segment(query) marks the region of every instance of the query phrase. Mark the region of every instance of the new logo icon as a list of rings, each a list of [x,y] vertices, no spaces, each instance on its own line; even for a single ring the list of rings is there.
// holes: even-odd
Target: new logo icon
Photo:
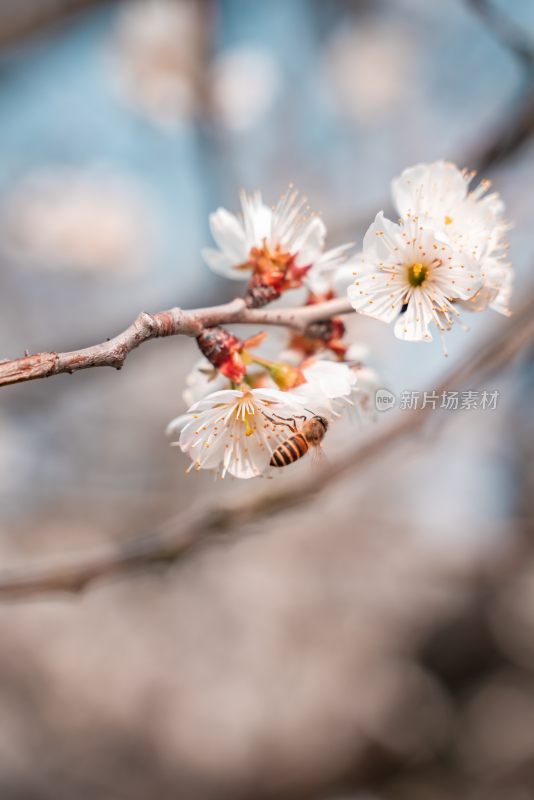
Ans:
[[[390,410],[395,406],[396,402],[396,396],[390,391],[386,389],[377,389],[375,395],[375,404],[376,410],[380,412],[384,412]]]

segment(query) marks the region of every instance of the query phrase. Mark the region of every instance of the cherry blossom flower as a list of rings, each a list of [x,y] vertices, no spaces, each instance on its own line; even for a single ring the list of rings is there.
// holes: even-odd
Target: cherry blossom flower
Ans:
[[[303,414],[302,406],[289,392],[285,393],[275,389],[251,389],[237,390],[233,389],[218,391],[209,395],[192,406],[187,413],[172,421],[166,430],[169,435],[179,434],[178,444],[181,450],[189,456],[193,462],[190,468],[215,470],[224,478],[227,473],[236,477],[246,479],[258,476],[267,470],[273,450],[288,437],[288,428],[279,422],[278,418],[287,419]]]
[[[430,324],[434,323],[440,332],[450,329],[459,312],[452,301],[470,299],[482,288],[483,282],[477,262],[472,255],[455,250],[446,234],[425,225],[420,220],[410,219],[396,224],[385,218],[380,211],[364,237],[362,264],[355,274],[356,281],[348,290],[348,296],[355,310],[390,323],[395,321],[394,334],[399,338],[412,341],[431,340]]]
[[[478,262],[484,283],[477,293],[464,304],[466,308],[477,311],[490,307],[501,313],[507,314],[512,282],[512,267],[506,259],[508,245],[506,235],[510,227],[504,218],[504,204],[498,193],[486,194],[492,183],[483,180],[473,191],[468,190],[475,173],[460,170],[452,163],[438,161],[431,164],[419,164],[406,170],[392,182],[393,201],[402,219],[418,218],[424,224],[431,224],[445,232],[452,246],[462,253],[467,253]]]
[[[323,285],[326,273],[335,272],[347,259],[351,245],[343,245],[329,251],[324,250],[326,229],[323,222],[317,215],[306,213],[305,200],[295,191],[289,191],[273,209],[265,205],[259,192],[249,195],[241,193],[241,213],[237,216],[222,208],[210,215],[210,226],[213,237],[219,249],[205,248],[202,253],[206,263],[216,272],[234,280],[249,279],[247,301],[249,305],[259,307],[278,297],[287,289],[296,288],[306,283]]]
[[[330,421],[339,417],[345,407],[352,404],[351,397],[356,385],[356,376],[353,370],[346,364],[325,359],[311,359],[300,368],[306,382],[301,384],[292,390],[292,395],[301,402],[306,409],[314,414],[327,417]]]

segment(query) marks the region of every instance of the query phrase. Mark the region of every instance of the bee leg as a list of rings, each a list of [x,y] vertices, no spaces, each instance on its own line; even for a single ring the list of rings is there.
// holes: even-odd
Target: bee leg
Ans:
[[[297,432],[296,425],[294,419],[290,418],[286,419],[278,416],[279,415],[275,415],[280,421],[274,419],[266,414],[264,416],[271,421],[274,425],[283,425],[289,428],[293,434]],[[293,424],[289,424],[292,420]]]
[[[283,420],[287,423],[291,422],[293,426],[289,426],[292,431],[292,432],[297,433],[298,431],[296,422],[296,418],[301,418],[297,416],[298,417],[283,418],[276,414],[272,415],[278,418],[278,419]],[[302,417],[304,419],[306,419],[306,417]]]

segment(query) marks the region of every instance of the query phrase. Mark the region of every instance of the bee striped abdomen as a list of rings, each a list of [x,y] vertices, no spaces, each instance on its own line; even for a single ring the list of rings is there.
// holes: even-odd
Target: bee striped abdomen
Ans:
[[[309,446],[304,435],[299,432],[289,438],[278,446],[278,447],[273,453],[271,458],[270,465],[274,467],[281,467],[286,466],[300,459],[308,451]]]

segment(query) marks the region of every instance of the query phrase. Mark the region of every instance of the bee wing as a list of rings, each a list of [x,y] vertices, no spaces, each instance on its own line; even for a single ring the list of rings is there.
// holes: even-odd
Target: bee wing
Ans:
[[[321,445],[317,445],[313,447],[312,460],[312,464],[314,469],[323,468],[327,466],[329,462],[325,452]]]

